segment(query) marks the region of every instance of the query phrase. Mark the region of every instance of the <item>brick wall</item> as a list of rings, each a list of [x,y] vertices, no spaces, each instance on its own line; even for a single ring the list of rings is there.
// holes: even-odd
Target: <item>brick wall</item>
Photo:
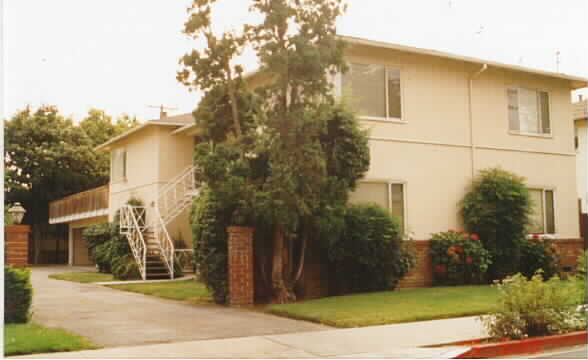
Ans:
[[[10,225],[5,227],[5,263],[18,267],[24,267],[28,265],[28,255],[29,235],[31,231],[30,226],[26,225]]]
[[[429,254],[430,240],[416,240],[414,241],[417,257],[417,263],[415,267],[399,282],[398,287],[399,289],[406,288],[427,287],[432,286],[433,276],[431,262],[431,258]]]
[[[557,246],[559,252],[561,265],[563,269],[570,267],[572,271],[575,270],[577,263],[577,258],[583,253],[584,247],[584,243],[583,239],[557,239],[552,242]]]
[[[228,268],[229,284],[229,305],[249,305],[254,303],[254,279],[253,256],[253,237],[254,229],[247,227],[227,227],[228,237]]]

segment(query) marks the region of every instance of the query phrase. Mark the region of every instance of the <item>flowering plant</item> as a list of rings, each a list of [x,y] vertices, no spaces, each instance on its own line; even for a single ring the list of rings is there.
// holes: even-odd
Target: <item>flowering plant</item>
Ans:
[[[484,276],[491,261],[489,253],[484,248],[477,234],[470,234],[462,231],[450,230],[449,231],[432,234],[430,250],[433,270],[434,284],[439,285],[454,285],[479,283],[484,280]]]

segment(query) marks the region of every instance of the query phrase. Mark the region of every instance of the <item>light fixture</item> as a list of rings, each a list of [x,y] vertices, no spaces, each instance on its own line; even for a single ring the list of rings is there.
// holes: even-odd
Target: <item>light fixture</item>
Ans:
[[[16,202],[8,211],[15,223],[16,224],[20,224],[26,212],[26,209],[18,202]]]

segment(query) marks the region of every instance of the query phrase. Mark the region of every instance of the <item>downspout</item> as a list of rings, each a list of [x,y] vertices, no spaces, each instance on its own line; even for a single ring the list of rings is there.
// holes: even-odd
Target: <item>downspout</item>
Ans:
[[[475,73],[470,76],[468,80],[468,115],[469,119],[470,139],[471,170],[472,178],[474,178],[475,174],[475,148],[473,136],[474,132],[473,124],[472,107],[472,90],[473,80],[476,78],[488,68],[488,64],[483,64],[482,68]]]

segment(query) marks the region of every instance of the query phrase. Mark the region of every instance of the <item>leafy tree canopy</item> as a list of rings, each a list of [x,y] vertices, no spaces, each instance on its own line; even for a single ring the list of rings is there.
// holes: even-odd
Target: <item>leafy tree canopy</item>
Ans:
[[[98,154],[92,149],[98,144],[113,136],[117,135],[137,121],[129,121],[127,116],[113,125],[109,118],[103,111],[93,109],[78,127],[72,120],[61,115],[55,106],[44,105],[33,111],[29,108],[19,111],[10,119],[5,122],[5,141],[4,154],[6,203],[12,203],[18,201],[28,210],[23,222],[31,224],[46,224],[48,217],[48,202],[72,194],[108,183],[108,161],[107,154]]]

